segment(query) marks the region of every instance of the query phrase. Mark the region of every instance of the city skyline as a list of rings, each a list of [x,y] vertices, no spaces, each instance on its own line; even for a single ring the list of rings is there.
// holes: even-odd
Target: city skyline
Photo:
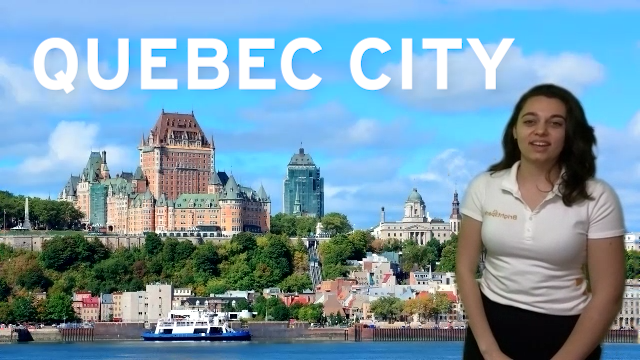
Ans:
[[[272,200],[272,215],[282,210],[282,184],[289,159],[302,145],[320,167],[324,178],[325,212],[344,212],[358,229],[377,225],[383,205],[390,221],[402,218],[403,204],[414,187],[420,192],[432,217],[448,218],[454,189],[463,197],[469,179],[499,159],[501,135],[516,99],[531,85],[550,81],[576,91],[598,136],[598,176],[612,184],[621,197],[628,231],[640,231],[640,152],[634,151],[640,139],[640,105],[635,94],[640,93],[640,37],[627,30],[638,16],[639,7],[628,1],[597,2],[481,1],[432,2],[398,1],[391,6],[382,2],[327,2],[307,4],[282,0],[266,5],[245,6],[190,0],[158,7],[130,6],[121,1],[90,5],[70,0],[52,6],[15,2],[2,7],[5,19],[0,37],[0,125],[6,135],[0,147],[0,189],[23,195],[55,198],[71,173],[76,174],[85,164],[91,151],[107,151],[111,172],[133,171],[139,162],[137,147],[141,134],[146,134],[161,110],[195,114],[206,135],[215,137],[218,169],[233,173],[238,183],[258,189],[262,184]],[[32,70],[36,46],[49,37],[63,37],[75,45],[81,64],[73,93],[51,92],[39,85]],[[228,45],[229,82],[219,91],[188,91],[187,86],[187,38],[219,38]],[[177,38],[177,50],[154,50],[154,56],[166,56],[167,69],[153,69],[153,78],[177,78],[180,86],[174,91],[140,91],[140,38]],[[275,38],[275,50],[253,50],[251,56],[265,56],[265,69],[251,69],[252,78],[276,78],[277,88],[272,91],[239,91],[238,46],[239,38]],[[100,73],[105,79],[115,75],[117,67],[117,38],[130,38],[130,71],[126,85],[115,91],[100,91],[90,83],[87,73],[87,38],[99,38]],[[370,49],[363,57],[363,73],[372,78],[384,73],[391,77],[391,82],[383,91],[365,91],[354,82],[349,68],[351,51],[358,42],[371,36],[387,40],[392,49],[384,54]],[[297,37],[313,38],[323,47],[317,54],[301,49],[292,60],[295,74],[302,79],[314,73],[323,78],[319,86],[309,91],[295,91],[284,82],[280,69],[280,56],[286,44]],[[465,39],[478,37],[490,54],[504,37],[515,40],[497,71],[497,91],[484,90],[484,69]],[[448,90],[436,90],[436,51],[421,49],[421,38],[463,38],[463,50],[449,50]],[[413,38],[413,90],[400,89],[401,39]],[[49,77],[63,69],[64,60],[57,51],[46,57]],[[202,69],[201,77],[215,77],[215,69]],[[554,26],[538,26],[541,19]],[[201,50],[201,57],[214,55]]]

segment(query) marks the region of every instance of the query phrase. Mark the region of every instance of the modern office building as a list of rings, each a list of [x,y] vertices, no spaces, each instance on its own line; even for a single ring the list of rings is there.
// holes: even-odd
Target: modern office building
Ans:
[[[298,153],[294,154],[291,158],[287,168],[287,175],[283,184],[283,213],[291,215],[308,216],[312,216],[320,218],[324,216],[324,180],[320,174],[320,168],[316,166],[313,160],[309,154],[305,154],[304,148],[300,148]]]

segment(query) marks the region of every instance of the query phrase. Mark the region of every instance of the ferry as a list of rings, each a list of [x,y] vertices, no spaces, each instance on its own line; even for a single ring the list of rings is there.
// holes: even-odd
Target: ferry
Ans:
[[[155,331],[149,331],[142,334],[143,340],[148,341],[251,341],[251,333],[247,330],[234,330],[228,324],[228,315],[222,312],[218,313],[214,312],[197,310],[171,310],[166,318],[159,319]]]

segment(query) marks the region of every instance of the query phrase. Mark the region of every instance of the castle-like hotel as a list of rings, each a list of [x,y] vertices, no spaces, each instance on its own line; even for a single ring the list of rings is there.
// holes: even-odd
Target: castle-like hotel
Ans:
[[[267,232],[270,227],[271,200],[262,186],[256,191],[248,187],[239,185],[231,174],[215,171],[215,147],[213,139],[208,140],[193,114],[168,113],[163,110],[147,138],[143,136],[138,147],[141,162],[134,172],[123,172],[112,178],[107,163],[106,151],[91,153],[85,167],[79,176],[72,175],[58,196],[58,200],[69,201],[84,214],[83,225],[88,228],[95,227],[105,228],[109,233],[124,234],[142,234],[150,232],[180,236],[184,232],[196,231],[209,233],[213,236],[229,236],[244,231],[260,233]]]

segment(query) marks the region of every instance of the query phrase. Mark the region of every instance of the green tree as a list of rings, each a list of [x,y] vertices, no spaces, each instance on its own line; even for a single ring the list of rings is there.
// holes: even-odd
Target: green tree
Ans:
[[[198,246],[195,251],[191,254],[191,258],[193,262],[193,266],[195,271],[202,272],[207,275],[212,276],[216,276],[219,272],[218,267],[220,263],[220,259],[217,248],[213,243],[207,242],[202,245]]]
[[[72,305],[72,301],[71,297],[65,294],[59,293],[55,293],[47,297],[45,301],[45,319],[51,322],[58,323],[67,321],[74,321],[77,317]]]
[[[24,271],[19,274],[16,280],[16,284],[28,290],[37,290],[46,291],[52,284],[51,280],[47,277],[40,266],[34,266]]]
[[[637,279],[640,275],[640,252],[633,250],[627,250],[626,253],[626,275],[627,279]]]
[[[298,319],[301,321],[306,321],[312,323],[320,323],[322,319],[324,313],[322,304],[308,304],[310,305],[305,305],[301,307],[298,311]]]
[[[0,302],[0,323],[8,324],[10,323],[14,323],[13,313],[12,310],[12,305],[7,302]]]
[[[290,319],[289,309],[280,298],[276,297],[269,297],[266,301],[266,306],[265,310],[266,314],[266,320],[273,321],[285,321]]]
[[[431,302],[432,304],[429,310],[428,316],[433,319],[435,319],[436,323],[439,323],[439,314],[447,314],[451,311],[452,302],[448,298],[446,294],[441,292],[437,292],[430,296]]]
[[[404,305],[402,301],[398,298],[393,296],[383,296],[371,302],[371,311],[375,317],[378,317],[385,321],[396,320],[401,313],[402,313],[404,309]]]
[[[145,238],[144,249],[148,257],[152,257],[160,253],[164,248],[162,240],[156,233],[146,233]]]
[[[14,320],[18,323],[28,322],[35,320],[37,315],[36,310],[31,297],[21,296],[13,299],[11,303],[12,316]]]
[[[302,274],[298,273],[294,273],[286,278],[279,284],[279,288],[284,292],[291,293],[302,293],[303,291],[312,289],[313,285],[309,276],[307,273]]]
[[[235,300],[234,307],[234,311],[238,311],[237,312],[241,311],[246,310],[250,311],[251,309],[249,302],[245,299],[244,298],[240,298],[240,299]]]
[[[457,242],[457,237],[454,233],[450,241],[446,242],[440,259],[440,263],[438,267],[438,271],[447,272],[455,272],[455,262],[458,240]]]
[[[353,228],[346,215],[335,212],[330,213],[321,218],[321,223],[324,230],[325,231],[333,235],[338,234],[345,234],[351,232]]]
[[[0,278],[0,303],[7,301],[7,300],[11,293],[11,288],[4,278]]]

